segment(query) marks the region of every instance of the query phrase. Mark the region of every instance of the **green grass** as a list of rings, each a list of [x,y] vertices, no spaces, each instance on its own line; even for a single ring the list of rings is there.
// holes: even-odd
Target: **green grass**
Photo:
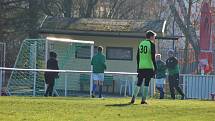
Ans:
[[[68,98],[60,97],[47,98],[43,97],[0,97],[0,121],[215,121],[215,101],[184,100],[164,100],[148,99],[148,105],[140,105],[140,99],[136,99],[136,104],[132,105],[126,105],[130,100],[130,98],[107,98],[103,100],[101,99],[96,99],[72,97],[66,97]]]

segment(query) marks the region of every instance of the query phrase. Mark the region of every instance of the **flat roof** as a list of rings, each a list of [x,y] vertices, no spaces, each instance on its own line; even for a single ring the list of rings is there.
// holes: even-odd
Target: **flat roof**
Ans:
[[[107,32],[101,31],[103,32],[97,31],[76,31],[60,30],[56,30],[44,29],[40,29],[39,32],[41,34],[53,34],[66,35],[70,35],[87,36],[92,36],[109,37],[114,37],[131,38],[145,38],[144,33],[128,32]],[[173,40],[178,40],[179,38],[180,37],[164,36],[157,36],[156,39]]]

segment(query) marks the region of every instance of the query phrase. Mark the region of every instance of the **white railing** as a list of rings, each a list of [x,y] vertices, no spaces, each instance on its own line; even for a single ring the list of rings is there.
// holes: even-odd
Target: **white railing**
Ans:
[[[60,76],[64,76],[64,82],[61,83],[64,85],[64,96],[67,96],[68,94],[68,86],[72,86],[68,84],[70,84],[73,80],[78,80],[79,77],[76,77],[78,76],[74,74],[88,74],[90,76],[89,81],[90,79],[90,83],[89,90],[88,91],[91,92],[90,90],[92,90],[92,84],[91,71],[87,71],[71,70],[59,70],[41,69],[31,69],[13,68],[8,68],[0,67],[0,72],[1,72],[6,71],[10,71],[23,72],[31,72],[33,74],[33,78],[31,79],[30,79],[32,86],[31,84],[32,90],[32,95],[35,96],[36,96],[36,86],[38,86],[37,83],[37,73],[40,72],[58,72],[62,75]],[[127,82],[124,88],[124,94],[126,97],[127,90],[126,92],[127,87],[131,85],[133,87],[134,83],[135,85],[134,81],[136,81],[136,77],[137,73],[123,72],[110,72],[106,71],[105,74],[106,75],[113,75],[111,76],[118,77],[119,75],[126,76],[131,76],[132,78],[128,80],[126,78],[126,81],[133,82],[129,85]],[[120,86],[118,82],[119,80],[115,78],[112,79],[116,81],[113,83],[115,83],[119,85],[113,85],[112,89],[116,87],[118,90],[119,92],[119,88]],[[16,83],[20,84],[21,83],[25,83],[26,81],[23,81],[23,78],[28,78],[22,76],[22,79],[21,79],[14,83]],[[132,94],[132,90],[134,90],[130,88],[130,95]],[[0,82],[2,85],[1,81],[4,79],[0,78]],[[73,78],[75,79],[73,79],[69,78],[69,76]],[[19,87],[25,87],[23,85]],[[2,74],[0,73],[0,77]],[[10,90],[8,90],[9,92],[10,94]],[[30,83],[29,82],[29,81],[26,82]],[[76,82],[79,83],[81,82]],[[44,89],[43,92],[45,89],[44,87]],[[1,86],[0,89],[2,86],[0,85]]]
[[[211,97],[211,93],[214,93],[215,91],[215,75],[181,75],[183,79],[183,85],[182,83],[183,91],[188,99],[210,99]]]
[[[3,79],[2,77],[3,71],[14,71],[31,72],[33,75],[32,79],[30,80],[32,85],[32,91],[31,95],[36,96],[36,86],[38,86],[38,83],[36,83],[38,75],[35,73],[48,71],[51,72],[57,72],[61,73],[61,76],[65,76],[64,77],[61,83],[61,89],[64,92],[59,95],[64,96],[68,96],[71,94],[70,90],[76,86],[75,88],[78,88],[77,87],[80,82],[72,83],[73,82],[79,80],[80,80],[80,75],[82,74],[86,74],[89,76],[88,80],[91,85],[92,85],[91,71],[68,70],[59,70],[39,69],[30,69],[12,68],[8,68],[0,67],[0,90],[2,89],[2,85]],[[180,74],[182,80],[181,84],[183,89],[183,91],[188,99],[209,99],[211,98],[210,94],[215,92],[215,75],[192,75]],[[110,72],[106,71],[104,75],[110,75],[112,76],[114,81],[112,86],[113,90],[113,95],[118,94],[122,92],[124,93],[124,96],[127,96],[127,92],[130,96],[132,94],[137,77],[136,78],[137,73],[125,72]],[[153,96],[155,91],[155,82],[153,78],[150,83],[150,96]],[[89,90],[92,90],[92,86],[88,85],[87,89],[85,89],[89,92],[92,92]],[[88,96],[91,93],[87,93]],[[77,85],[72,85],[72,84],[76,84]],[[17,82],[18,84],[21,82]],[[43,84],[45,84],[44,81]]]

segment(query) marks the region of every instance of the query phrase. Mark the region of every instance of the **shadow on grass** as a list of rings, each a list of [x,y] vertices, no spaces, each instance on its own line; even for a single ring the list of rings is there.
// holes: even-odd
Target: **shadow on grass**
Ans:
[[[129,103],[126,103],[122,104],[108,104],[104,106],[107,106],[110,107],[108,106],[113,107],[123,107],[131,105],[136,105],[134,104]]]
[[[45,100],[43,99],[48,100],[89,100],[89,97],[57,97],[59,96],[55,97],[51,97],[53,96],[48,97],[44,97],[43,96],[39,97],[23,97],[26,99],[36,99],[36,100],[40,99]]]

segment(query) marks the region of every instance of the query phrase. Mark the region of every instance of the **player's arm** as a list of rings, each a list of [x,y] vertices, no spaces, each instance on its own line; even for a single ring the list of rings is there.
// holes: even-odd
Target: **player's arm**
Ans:
[[[162,62],[162,66],[163,70],[166,70],[167,69],[166,64],[163,60]]]
[[[173,61],[173,65],[175,66],[179,63],[178,62],[177,58],[174,57]]]
[[[173,68],[177,66],[178,62],[178,60],[174,57],[170,58],[169,57],[169,62],[167,64],[168,69],[169,68]]]
[[[154,69],[155,73],[157,69],[157,65],[155,59],[155,52],[156,54],[155,44],[153,43],[151,43],[151,55],[153,56],[151,56],[153,63],[155,71]]]
[[[47,62],[47,68],[46,66],[47,69],[51,69],[51,63],[49,59]]]
[[[55,66],[56,68],[54,69],[59,70],[58,62],[57,59],[55,63],[56,65]],[[59,78],[59,74],[58,76],[59,72],[56,72],[56,78]]]
[[[105,57],[104,55],[103,60],[103,64],[105,71],[107,69]]]
[[[58,61],[56,59],[56,70],[59,70]]]
[[[94,61],[94,56],[91,61],[91,65],[93,65]]]
[[[136,57],[137,61],[137,71],[138,73],[139,65],[139,46],[138,48]]]

